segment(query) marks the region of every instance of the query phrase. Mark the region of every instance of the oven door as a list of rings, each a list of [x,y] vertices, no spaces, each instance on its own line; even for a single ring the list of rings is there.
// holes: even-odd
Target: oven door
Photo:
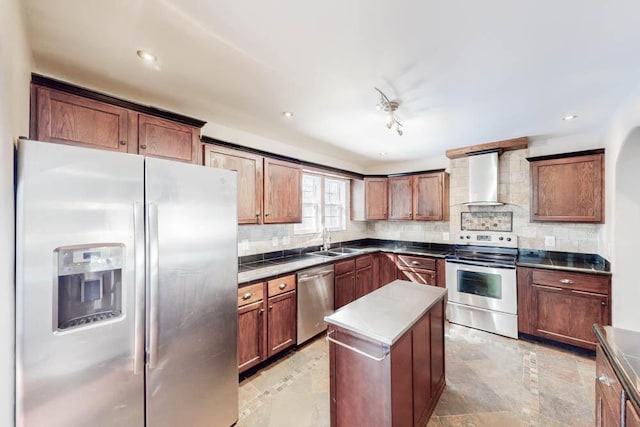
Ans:
[[[515,267],[504,266],[497,267],[482,265],[476,265],[471,262],[459,262],[455,260],[446,260],[446,279],[449,301],[461,304],[493,310],[511,314],[517,314],[517,298],[516,271]]]

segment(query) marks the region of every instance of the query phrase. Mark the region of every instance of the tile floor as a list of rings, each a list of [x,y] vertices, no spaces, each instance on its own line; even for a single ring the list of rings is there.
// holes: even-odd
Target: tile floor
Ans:
[[[456,325],[448,325],[446,331],[446,369],[447,385],[429,423],[428,427],[453,426],[593,426],[595,362],[592,358],[544,345],[521,340],[514,340]],[[240,383],[240,416],[236,427],[314,427],[329,426],[329,393],[328,346],[324,338],[319,338],[286,356]]]

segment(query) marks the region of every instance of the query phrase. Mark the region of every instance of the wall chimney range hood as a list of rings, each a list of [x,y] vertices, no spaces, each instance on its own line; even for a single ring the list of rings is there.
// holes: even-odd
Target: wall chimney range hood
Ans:
[[[499,150],[496,150],[488,152],[486,151],[474,153],[469,153],[469,198],[465,205],[470,206],[499,206],[505,204],[498,201],[498,160]]]

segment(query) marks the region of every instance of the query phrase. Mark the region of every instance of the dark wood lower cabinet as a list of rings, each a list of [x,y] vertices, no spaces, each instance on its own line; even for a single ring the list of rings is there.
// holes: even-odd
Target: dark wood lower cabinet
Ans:
[[[268,299],[268,352],[267,357],[270,357],[289,347],[293,346],[296,342],[296,310],[297,304],[296,295],[296,291],[291,291],[286,293],[275,296]]]
[[[630,401],[627,401],[625,410],[626,412],[626,427],[640,427],[640,417],[639,413],[631,403]]]
[[[334,304],[335,310],[349,303],[355,299],[355,275],[354,271],[349,273],[344,274],[334,277]]]
[[[266,358],[266,332],[265,299],[261,301],[241,307],[238,309],[238,367],[240,372],[248,369],[256,365]]]
[[[591,330],[592,324],[605,325],[610,324],[610,276],[604,276],[518,267],[518,326],[519,332],[544,338],[592,350],[596,349],[596,340]]]
[[[397,274],[396,255],[392,253],[387,253],[381,252],[376,255],[378,263],[378,274],[377,287],[385,285],[397,279]]]
[[[409,269],[400,269],[398,272],[398,279],[405,280],[417,283],[435,286],[437,285],[436,280],[436,272],[431,270]]]
[[[440,300],[389,348],[347,330],[330,325],[329,334],[341,342],[369,354],[375,358],[367,357],[348,348],[330,342],[330,402],[332,427],[355,426],[425,426],[432,413],[445,386],[444,343],[444,300]]]
[[[445,259],[437,259],[436,262],[436,285],[440,287],[446,288],[446,263]]]
[[[355,289],[355,299],[359,298],[375,290],[375,285],[373,279],[373,268],[370,266],[362,269],[356,270]]]

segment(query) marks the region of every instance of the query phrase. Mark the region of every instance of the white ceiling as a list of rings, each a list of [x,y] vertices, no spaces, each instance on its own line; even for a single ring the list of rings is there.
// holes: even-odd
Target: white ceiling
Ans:
[[[37,71],[73,82],[246,131],[367,166],[382,162],[397,162],[442,155],[446,149],[521,136],[556,135],[601,131],[615,110],[638,85],[640,73],[640,3],[636,0],[520,0],[449,1],[421,0],[329,0],[314,2],[295,0],[252,1],[242,0],[26,0],[28,27]],[[401,101],[398,117],[404,124],[404,137],[386,128],[384,115],[374,109],[378,99],[374,85]],[[136,56],[137,49],[149,49],[160,58],[154,67],[143,64]],[[295,112],[294,119],[285,119],[280,113],[286,109]],[[560,120],[566,114],[579,114],[575,121]]]

